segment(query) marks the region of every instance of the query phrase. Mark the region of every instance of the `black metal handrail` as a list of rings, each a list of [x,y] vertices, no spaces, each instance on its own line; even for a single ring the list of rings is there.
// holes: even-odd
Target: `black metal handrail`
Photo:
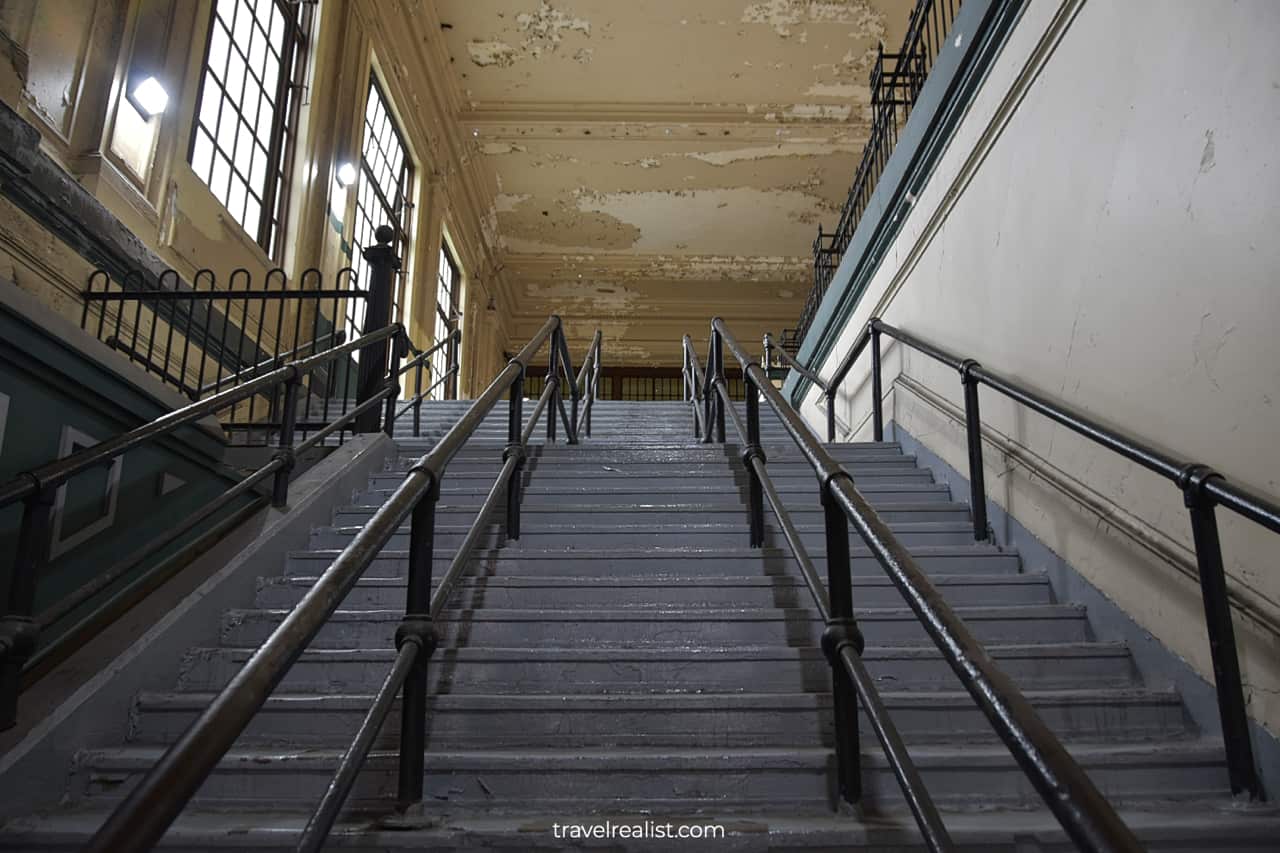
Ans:
[[[763,502],[767,498],[827,631],[822,644],[833,671],[833,713],[843,780],[858,785],[858,717],[854,693],[865,711],[928,849],[935,851],[953,851],[954,845],[932,799],[862,659],[861,636],[853,616],[851,599],[843,620],[833,615],[831,598],[767,470],[767,459],[761,443],[757,378],[746,376],[746,423],[738,416],[721,373],[711,379],[721,407],[730,413],[743,450],[741,457],[749,477],[748,496],[751,548],[764,546]],[[696,387],[702,375],[689,335],[683,337],[687,387]],[[839,599],[849,584],[840,577],[831,577],[831,588]],[[828,554],[828,571],[838,576],[849,571],[850,565],[839,566]],[[852,758],[855,765],[846,772],[843,761]],[[837,642],[846,635],[851,642]]]
[[[1265,791],[1253,757],[1225,571],[1215,512],[1219,505],[1274,532],[1280,532],[1280,502],[1231,483],[1206,464],[1176,457],[988,369],[972,358],[964,358],[873,317],[865,326],[829,381],[819,384],[827,398],[828,440],[834,440],[834,399],[853,365],[870,344],[872,355],[872,419],[874,440],[883,441],[883,401],[881,367],[881,335],[887,336],[958,371],[963,387],[970,487],[975,539],[984,541],[989,535],[981,438],[981,422],[978,389],[983,385],[1176,484],[1189,511],[1210,649],[1230,783],[1233,794],[1247,792],[1251,799],[1265,800]]]
[[[520,483],[525,462],[521,413],[524,373],[533,355],[550,339],[553,367],[571,369],[559,316],[552,316],[432,449],[411,466],[402,482],[234,677],[111,814],[87,847],[100,853],[122,849],[148,849],[158,841],[292,666],[404,521],[411,519],[406,613],[396,633],[397,648],[417,647],[399,656],[387,681],[402,680],[398,801],[403,808],[422,800],[425,756],[427,679],[426,664],[438,642],[432,619],[440,607],[431,592],[435,534],[435,516],[442,478],[449,463],[508,389],[510,393],[509,443],[504,451],[503,473],[484,504],[487,511],[503,487],[508,494],[506,535],[518,539]],[[374,731],[363,725],[349,753],[353,761],[367,749]],[[334,783],[340,787],[359,769],[343,767]],[[450,587],[462,569],[452,565],[440,587]],[[391,699],[381,690],[373,711],[384,712]],[[568,442],[576,442],[573,422],[564,417]],[[544,396],[559,403],[558,382]],[[565,413],[562,404],[552,409],[549,421]],[[479,535],[474,524],[468,541]]]
[[[271,477],[272,504],[282,506],[287,502],[288,482],[296,457],[351,421],[355,416],[397,393],[394,372],[384,377],[382,391],[295,447],[292,422],[296,419],[298,390],[305,375],[339,358],[403,338],[403,328],[393,325],[333,348],[289,363],[244,383],[168,413],[134,429],[24,473],[0,485],[0,509],[21,502],[24,506],[5,617],[0,622],[0,729],[14,726],[22,672],[35,654],[40,629],[53,624],[117,582],[136,566],[238,499],[256,493],[256,487]],[[78,474],[111,462],[122,454],[195,423],[238,402],[283,386],[286,403],[278,448],[269,462],[162,534],[41,613],[33,616],[36,586],[44,561],[44,549],[56,490]],[[133,589],[152,580],[149,573],[132,584]]]
[[[826,234],[820,225],[813,246],[813,283],[797,324],[796,339],[801,341],[808,330],[839,265],[870,202],[928,75],[945,42],[960,5],[959,0],[916,0],[899,53],[885,53],[883,44],[878,45],[876,60],[869,74],[872,121],[869,135],[834,232]]]
[[[574,417],[575,429],[587,437],[591,436],[591,411],[598,392],[602,343],[602,333],[597,328],[574,384],[584,400],[581,415]]]
[[[813,435],[804,421],[773,386],[762,368],[742,350],[720,318],[712,320],[712,363],[722,366],[724,346],[733,353],[819,478],[824,510],[832,612],[843,624],[839,630],[824,633],[824,648],[860,647],[861,638],[853,621],[849,567],[849,526],[850,521],[1003,741],[1076,846],[1088,851],[1137,851],[1142,846],[1015,685],[999,668],[929,580],[928,576],[855,486],[853,478]],[[847,800],[859,790],[851,776],[857,770],[857,745],[836,740],[841,789]],[[723,418],[724,402],[717,397],[712,404]],[[752,519],[752,529],[762,529],[762,518]],[[755,504],[751,511],[759,517],[763,508]]]

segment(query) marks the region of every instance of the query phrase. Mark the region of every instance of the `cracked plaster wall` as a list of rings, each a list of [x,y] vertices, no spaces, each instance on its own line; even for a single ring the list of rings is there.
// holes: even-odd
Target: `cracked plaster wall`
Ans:
[[[1034,49],[1060,9],[1077,3],[1031,3],[821,371],[828,376],[872,314],[1183,457],[1210,464],[1231,480],[1273,497],[1280,495],[1280,362],[1279,215],[1280,169],[1272,141],[1280,134],[1280,55],[1274,50],[1280,7],[1258,0],[1228,6],[1181,5],[1152,14],[1154,3],[1083,3],[1038,71]],[[1212,673],[1183,497],[1174,486],[989,391],[982,391],[982,418],[991,431],[984,458],[989,496],[1208,680]],[[1280,733],[1280,636],[1280,538],[1219,510],[1229,585],[1257,616],[1235,611],[1250,713],[1274,733]],[[959,379],[952,370],[887,344],[885,389],[897,378],[886,413],[959,471],[967,471]],[[869,434],[866,358],[847,383],[837,416],[857,436]],[[1192,50],[1232,59],[1209,67],[1185,62]],[[810,391],[802,410],[815,426],[823,422],[817,396]],[[1006,96],[1015,106],[1010,114],[999,109]],[[1141,57],[1129,50],[1140,39]]]

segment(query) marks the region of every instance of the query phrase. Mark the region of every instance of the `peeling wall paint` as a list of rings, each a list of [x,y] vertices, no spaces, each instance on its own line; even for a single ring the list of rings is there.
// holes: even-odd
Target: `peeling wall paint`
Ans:
[[[526,35],[517,47],[503,40],[471,40],[466,45],[472,61],[478,67],[509,67],[522,60],[537,60],[548,54],[557,53],[567,34],[591,37],[590,21],[560,11],[544,0],[533,13],[520,13],[515,19],[515,31]],[[595,49],[581,46],[570,58],[583,65],[591,61]]]
[[[780,37],[787,38],[793,34],[793,28],[802,24],[838,24],[851,25],[858,35],[870,38],[881,38],[885,35],[884,15],[864,0],[828,0],[824,3],[817,0],[769,0],[748,5],[742,13],[741,23],[765,24],[771,27]],[[800,41],[807,41],[807,33],[803,31],[799,34]]]

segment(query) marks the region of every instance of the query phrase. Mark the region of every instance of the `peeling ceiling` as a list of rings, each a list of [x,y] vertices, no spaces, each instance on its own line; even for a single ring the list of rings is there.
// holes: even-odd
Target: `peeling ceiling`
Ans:
[[[819,223],[834,223],[867,136],[869,104],[868,76],[878,43],[900,44],[912,0],[685,0],[438,0],[436,7],[464,106],[460,120],[485,165],[494,201],[487,224],[521,300],[521,315],[569,310],[582,323],[607,320],[624,337],[638,304],[680,323],[703,322],[729,299],[760,313],[758,326],[776,331],[793,323],[806,292],[810,247]],[[674,340],[672,353],[636,345],[620,349],[641,362],[677,362]],[[652,330],[633,329],[635,340],[656,341]]]

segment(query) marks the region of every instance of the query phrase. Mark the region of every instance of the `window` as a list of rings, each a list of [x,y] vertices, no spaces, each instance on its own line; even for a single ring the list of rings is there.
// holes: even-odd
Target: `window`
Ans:
[[[441,341],[455,329],[460,295],[458,268],[446,245],[442,244],[440,251],[436,311],[433,343]],[[432,355],[432,372],[433,382],[441,377],[451,364],[457,364],[457,344],[456,339]],[[456,373],[432,392],[433,399],[456,399],[457,379]]]
[[[408,212],[411,207],[408,197],[412,184],[412,171],[402,133],[396,124],[376,78],[371,76],[365,116],[360,172],[357,189],[353,263],[358,286],[368,288],[369,272],[362,255],[362,249],[376,244],[375,229],[384,224],[391,226],[395,233],[391,246],[402,260],[407,260],[408,246]],[[348,340],[364,330],[365,306],[360,300],[350,300],[347,315]],[[401,295],[398,288],[393,295],[392,320],[400,320]]]
[[[273,258],[281,258],[287,190],[299,102],[309,7],[286,0],[214,0],[197,111],[188,158],[192,168],[245,231]]]

